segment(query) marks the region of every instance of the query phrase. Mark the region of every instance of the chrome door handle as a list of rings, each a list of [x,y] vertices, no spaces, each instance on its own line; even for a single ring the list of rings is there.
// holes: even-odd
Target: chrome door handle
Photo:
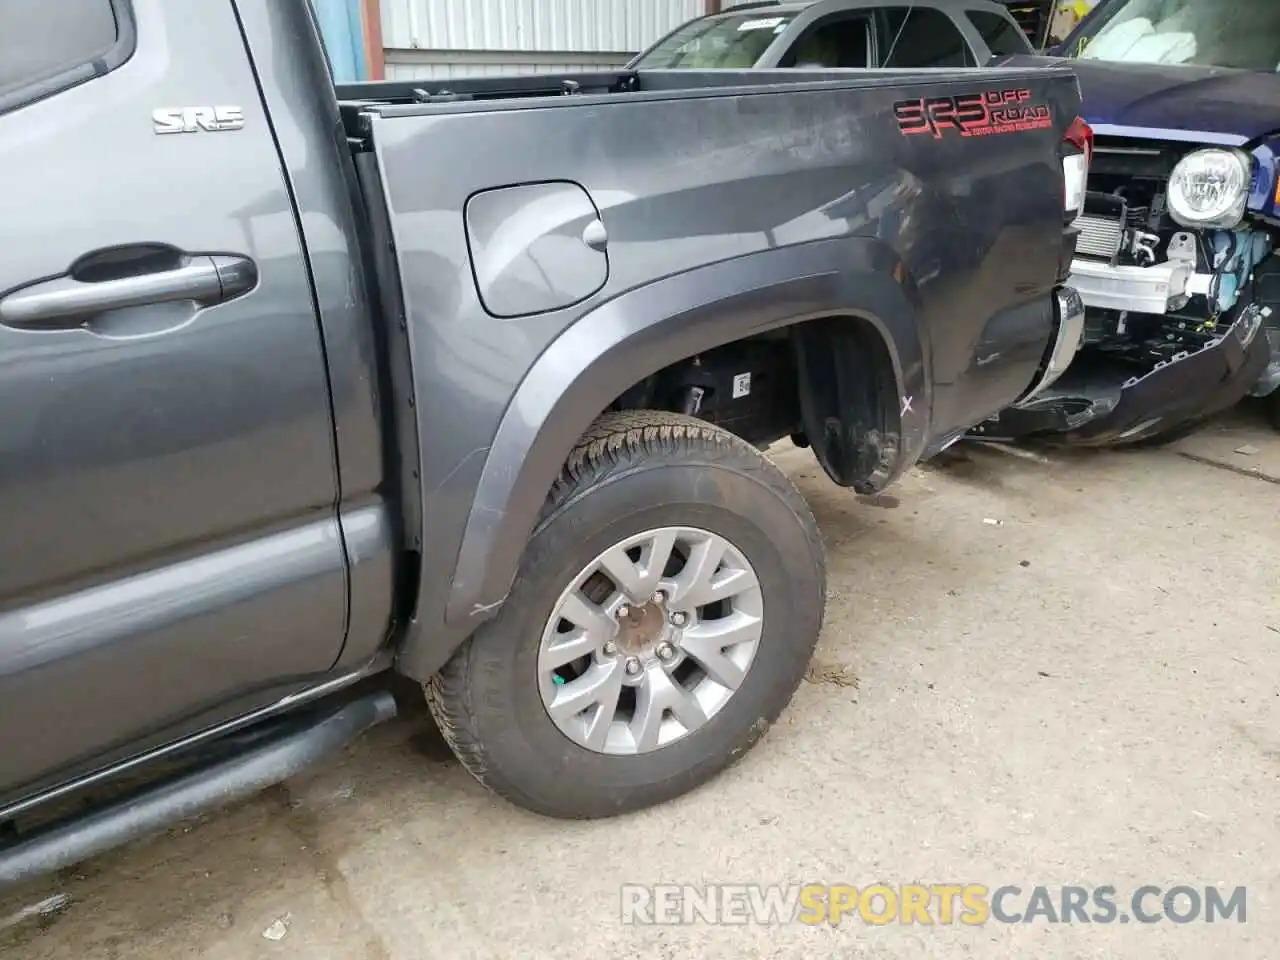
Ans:
[[[176,268],[92,282],[66,275],[16,290],[0,299],[0,324],[13,327],[79,326],[81,320],[106,311],[176,301],[193,301],[202,305],[209,305],[243,295],[257,284],[257,271],[252,261],[240,256],[196,255]]]

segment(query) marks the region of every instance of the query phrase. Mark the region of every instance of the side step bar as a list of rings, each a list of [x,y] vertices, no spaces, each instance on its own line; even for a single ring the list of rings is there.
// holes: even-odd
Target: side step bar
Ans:
[[[182,774],[81,817],[53,825],[9,847],[0,847],[0,888],[53,872],[205,811],[251,795],[288,778],[337,751],[370,728],[396,716],[396,703],[391,693],[382,691],[345,705],[302,730],[281,734],[239,755]]]

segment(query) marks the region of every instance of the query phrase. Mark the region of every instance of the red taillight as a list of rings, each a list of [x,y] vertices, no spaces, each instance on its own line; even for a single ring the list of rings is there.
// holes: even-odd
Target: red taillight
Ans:
[[[1067,147],[1062,158],[1063,176],[1063,197],[1064,211],[1072,222],[1084,212],[1088,175],[1093,152],[1094,134],[1089,125],[1081,117],[1075,117],[1064,135],[1063,142]]]
[[[1064,140],[1070,143],[1086,155],[1086,163],[1091,165],[1094,141],[1094,134],[1092,129],[1086,121],[1077,116],[1072,122],[1065,133]]]

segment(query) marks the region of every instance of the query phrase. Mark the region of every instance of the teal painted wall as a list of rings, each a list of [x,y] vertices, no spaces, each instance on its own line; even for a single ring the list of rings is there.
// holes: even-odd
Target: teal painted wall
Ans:
[[[359,0],[313,0],[324,41],[333,67],[335,82],[355,82],[369,80],[369,69],[365,52],[365,41]]]

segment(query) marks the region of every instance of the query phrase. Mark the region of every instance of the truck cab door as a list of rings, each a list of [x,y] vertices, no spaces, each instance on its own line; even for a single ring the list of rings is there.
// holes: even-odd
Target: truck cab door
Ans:
[[[187,4],[158,0],[61,0],[6,5],[0,40],[0,250],[0,621],[0,803],[228,716],[234,705],[326,671],[339,655],[345,632],[346,559],[334,515],[338,495],[326,368],[297,221],[232,3]]]

